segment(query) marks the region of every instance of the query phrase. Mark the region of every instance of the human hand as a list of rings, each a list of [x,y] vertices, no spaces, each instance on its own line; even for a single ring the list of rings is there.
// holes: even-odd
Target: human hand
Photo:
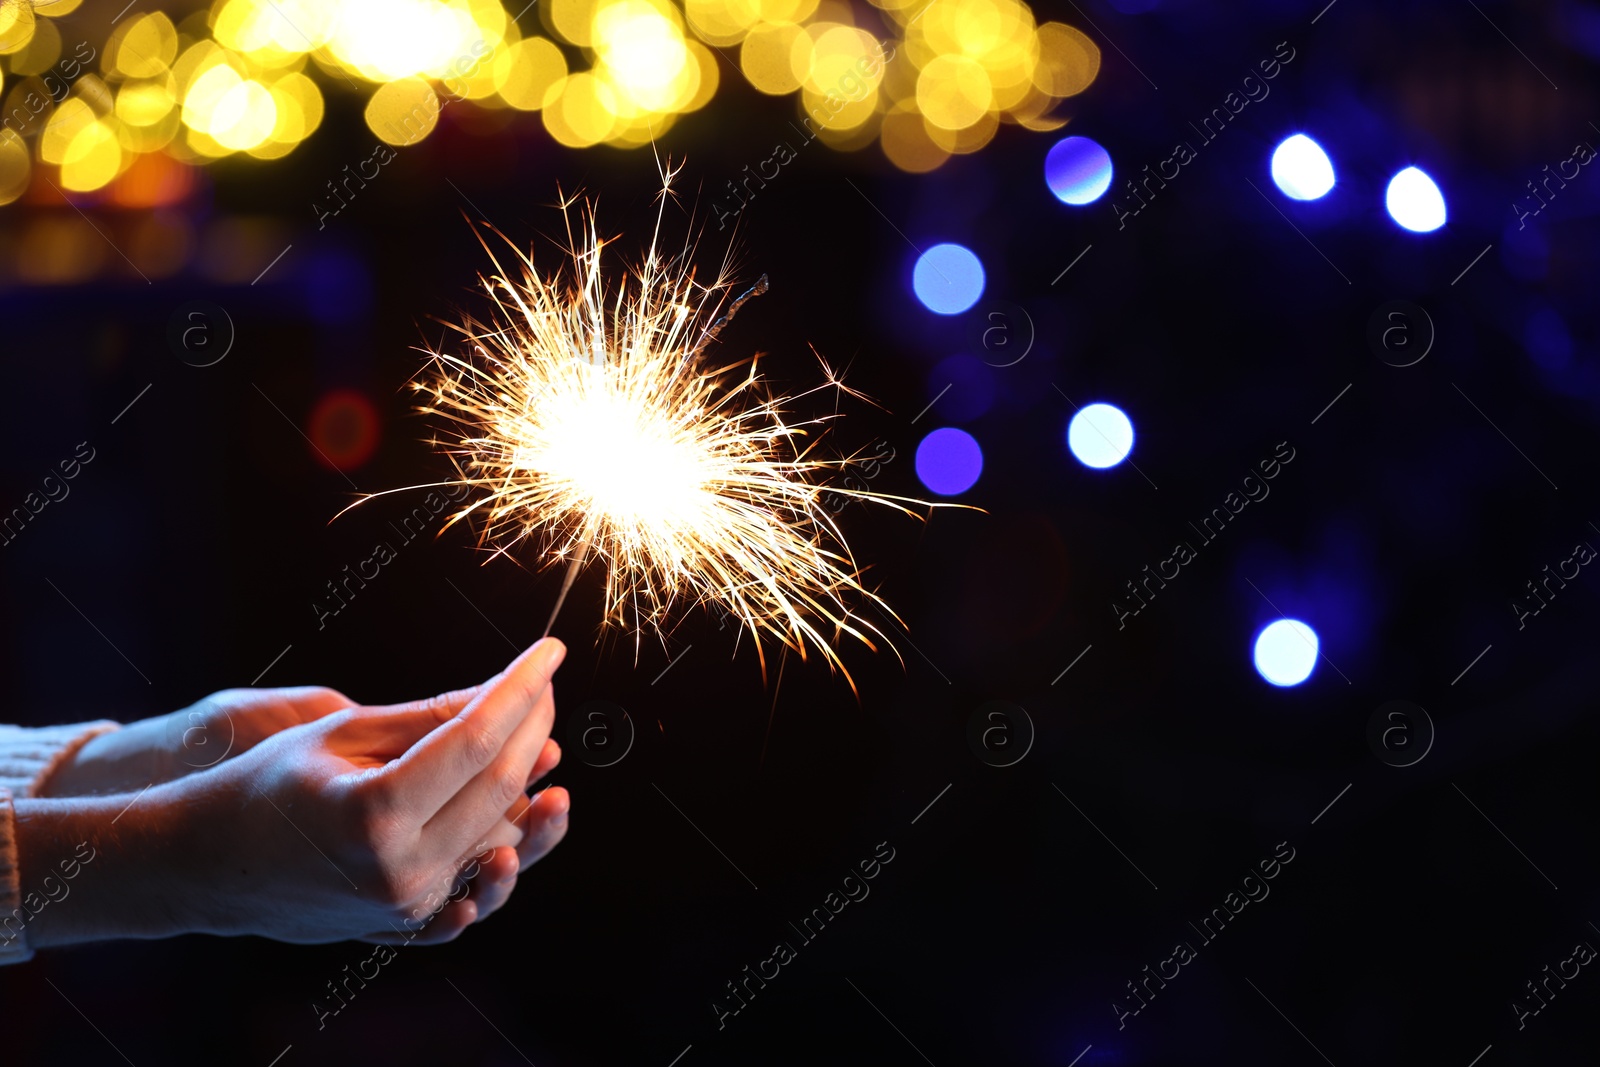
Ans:
[[[242,754],[278,732],[355,706],[354,701],[325,686],[269,689],[232,689],[214,693],[181,710],[132,723],[92,738],[41,784],[36,795],[54,797],[83,796],[137,790],[215,766],[227,758]]]
[[[374,941],[443,942],[502,905],[514,887],[516,873],[547,853],[565,834],[569,799],[564,789],[549,788],[531,802],[523,790],[557,763],[560,749],[548,738],[555,711],[550,679],[566,649],[547,638],[482,687],[391,707],[345,706],[279,730],[205,771],[152,788],[122,813],[115,837],[95,840],[121,874],[78,881],[75,890],[101,902],[42,912],[29,933],[35,947],[103,937],[168,935],[185,932],[260,935],[303,944],[357,938]],[[54,851],[104,828],[103,814],[118,798],[88,801],[18,800],[19,847],[24,868],[48,869]]]

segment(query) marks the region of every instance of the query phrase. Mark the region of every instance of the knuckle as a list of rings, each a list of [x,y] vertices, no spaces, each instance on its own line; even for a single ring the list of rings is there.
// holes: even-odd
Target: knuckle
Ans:
[[[318,706],[334,710],[352,707],[353,702],[340,691],[327,687],[317,686],[308,688],[307,698]]]
[[[479,767],[487,767],[499,752],[499,741],[490,728],[471,719],[463,719],[460,728],[464,733],[462,740],[463,749],[472,766]]]
[[[442,724],[469,703],[474,691],[469,688],[442,693],[428,698],[422,704],[423,710],[432,712]]]
[[[503,761],[487,770],[490,796],[501,808],[507,808],[519,797],[524,796],[525,780],[520,768],[507,761]]]

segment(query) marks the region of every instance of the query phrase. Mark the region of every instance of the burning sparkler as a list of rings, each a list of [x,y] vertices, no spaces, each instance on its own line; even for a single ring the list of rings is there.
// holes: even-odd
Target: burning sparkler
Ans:
[[[704,353],[742,302],[766,290],[765,276],[736,300],[726,264],[709,285],[695,280],[690,242],[671,256],[660,251],[661,214],[645,260],[612,287],[602,269],[602,253],[611,242],[600,238],[592,207],[585,212],[575,240],[570,199],[561,205],[569,239],[564,269],[547,274],[519,250],[516,275],[509,274],[485,241],[495,272],[479,279],[494,308],[485,322],[470,316],[452,327],[466,339],[464,354],[432,350],[429,374],[412,384],[427,399],[420,411],[446,421],[451,439],[443,443],[461,483],[477,492],[447,525],[474,516],[481,542],[500,553],[534,537],[552,562],[568,560],[566,577],[549,622],[552,626],[578,572],[591,558],[606,569],[604,623],[663,633],[681,606],[717,604],[752,633],[764,671],[763,634],[804,656],[809,646],[843,670],[835,645],[846,633],[870,647],[882,631],[858,612],[869,605],[893,617],[882,600],[866,587],[836,521],[820,503],[829,492],[906,512],[920,501],[827,485],[819,476],[852,466],[854,457],[828,458],[817,451],[821,429],[837,415],[785,422],[792,403],[819,390],[850,392],[824,362],[825,383],[795,396],[775,397],[757,373],[756,358],[717,366]],[[668,172],[661,199],[664,207],[673,172]]]

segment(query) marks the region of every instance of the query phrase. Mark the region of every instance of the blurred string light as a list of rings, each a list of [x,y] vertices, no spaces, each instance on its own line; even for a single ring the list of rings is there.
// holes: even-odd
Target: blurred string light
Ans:
[[[1093,403],[1079,410],[1069,422],[1067,437],[1068,446],[1074,457],[1085,466],[1096,469],[1107,469],[1122,463],[1131,452],[1135,437],[1132,423],[1123,411],[1113,405],[1105,403]]]
[[[956,315],[968,310],[980,299],[985,286],[985,273],[979,258],[964,246],[953,243],[939,243],[921,253],[915,262],[912,280],[914,293],[926,308],[940,315]]]
[[[1045,159],[1045,175],[1047,184],[1053,194],[1064,203],[1074,206],[1086,205],[1100,198],[1109,189],[1113,176],[1112,160],[1105,148],[1089,137],[1073,136],[1062,139],[1051,148]]]
[[[156,153],[187,167],[240,156],[269,161],[286,155],[318,129],[328,92],[365,95],[365,119],[378,138],[399,146],[426,139],[446,104],[463,100],[485,109],[539,112],[549,135],[567,147],[647,145],[685,114],[704,107],[731,70],[766,94],[793,95],[812,134],[845,151],[876,144],[897,168],[919,173],[987,145],[1003,122],[1045,132],[1065,124],[1055,106],[1089,87],[1099,71],[1100,51],[1082,32],[1058,22],[1040,23],[1020,0],[872,0],[877,12],[835,0],[547,0],[532,6],[549,36],[526,36],[499,0],[220,0],[175,22],[165,13],[127,14],[104,43],[78,40],[70,15],[82,0],[0,0],[0,204],[16,200],[34,184],[36,167],[67,192],[93,193],[134,172],[137,160]],[[188,189],[187,180],[153,184],[144,174],[141,197]]]
[[[1407,230],[1419,233],[1431,232],[1443,226],[1447,219],[1446,205],[1441,191],[1431,177],[1413,165],[1400,171],[1391,179],[1386,192],[1386,207],[1393,220]]]
[[[1276,687],[1289,687],[1299,685],[1311,676],[1318,658],[1319,640],[1314,630],[1304,622],[1291,619],[1280,619],[1269,624],[1260,631],[1254,644],[1253,657],[1256,669],[1263,679]]]
[[[1318,199],[1327,194],[1335,185],[1335,175],[1331,161],[1321,146],[1305,134],[1296,134],[1287,138],[1278,145],[1271,158],[1270,171],[1273,181],[1284,194],[1293,199],[1305,201]]]
[[[983,470],[983,457],[981,448],[973,436],[958,428],[946,427],[930,432],[918,445],[915,456],[915,469],[919,479],[933,493],[943,496],[955,496],[965,492],[976,483]]]

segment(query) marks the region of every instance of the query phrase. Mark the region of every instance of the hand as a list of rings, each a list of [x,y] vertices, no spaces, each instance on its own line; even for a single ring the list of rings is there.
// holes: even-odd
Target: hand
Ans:
[[[164,715],[142,720],[92,738],[42,784],[36,795],[54,797],[81,796],[139,790],[149,785],[168,782],[242,754],[278,732],[355,706],[354,702],[337,691],[319,686],[276,689],[231,689],[212,694],[186,708]]]
[[[346,706],[279,729],[209,769],[150,789],[121,814],[114,834],[105,826],[126,798],[16,801],[21,870],[47,870],[78,841],[91,836],[104,856],[72,884],[83,905],[43,909],[28,930],[35,947],[114,936],[152,937],[187,932],[255,934],[303,944],[357,938],[387,942],[448,940],[504,903],[519,872],[548,852],[565,834],[569,799],[564,789],[550,788],[530,802],[523,790],[557,764],[560,750],[548,738],[555,714],[550,678],[566,651],[558,642],[546,638],[481,687],[392,707]]]

